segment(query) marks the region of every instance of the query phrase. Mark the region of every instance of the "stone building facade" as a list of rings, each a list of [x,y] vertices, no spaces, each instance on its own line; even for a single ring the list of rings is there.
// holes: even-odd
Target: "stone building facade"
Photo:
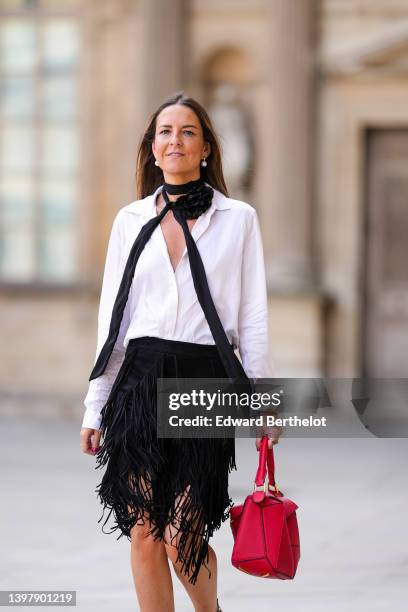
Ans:
[[[135,199],[134,174],[137,143],[150,114],[167,94],[182,89],[204,102],[220,131],[230,195],[249,201],[258,211],[263,233],[269,294],[271,352],[278,376],[404,376],[406,371],[408,280],[404,254],[408,220],[408,0],[5,0],[0,3],[1,50],[0,165],[0,277],[1,341],[0,380],[3,406],[46,409],[71,414],[75,405],[80,413],[95,350],[97,304],[108,236],[116,210]]]

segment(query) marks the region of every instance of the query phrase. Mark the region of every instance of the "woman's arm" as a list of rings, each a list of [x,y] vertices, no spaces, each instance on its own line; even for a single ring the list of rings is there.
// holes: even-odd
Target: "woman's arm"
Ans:
[[[239,350],[244,370],[249,378],[269,378],[274,376],[269,354],[268,331],[268,314],[267,293],[262,238],[258,218],[255,209],[251,209],[248,218],[248,222],[244,245],[241,282],[241,296],[238,322],[239,344]]]
[[[121,254],[123,245],[123,239],[120,229],[120,211],[114,219],[108,245],[102,284],[98,316],[97,347],[94,365],[108,335],[113,306],[119,287],[125,264],[122,260]],[[83,420],[82,427],[95,429],[99,429],[101,418],[100,413],[108,397],[113,384],[125,356],[124,339],[130,323],[129,310],[129,300],[125,308],[119,334],[104,374],[90,382],[88,391],[84,401],[86,409]]]
[[[268,312],[267,291],[262,239],[259,223],[256,211],[252,209],[250,215],[244,247],[242,269],[241,300],[239,312],[239,348],[243,366],[248,377],[253,379],[264,378],[271,378],[275,376],[269,353],[268,330]],[[272,448],[272,444],[277,444],[284,428],[273,426],[268,427],[264,420],[264,425],[256,429],[255,445],[259,451],[262,436],[267,435],[269,439],[267,448]],[[277,415],[276,411],[264,406],[258,410],[264,415]]]

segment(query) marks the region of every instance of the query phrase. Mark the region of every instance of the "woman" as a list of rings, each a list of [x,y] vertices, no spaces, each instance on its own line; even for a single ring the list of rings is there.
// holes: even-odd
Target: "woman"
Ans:
[[[223,177],[219,144],[209,117],[201,105],[181,92],[167,99],[152,116],[140,145],[137,162],[138,200],[122,208],[115,217],[108,247],[99,309],[97,356],[91,376],[81,434],[81,449],[88,454],[97,454],[98,467],[107,466],[97,492],[105,509],[116,518],[113,530],[131,539],[131,564],[137,596],[142,612],[168,612],[175,610],[169,558],[197,611],[220,610],[217,597],[217,562],[215,552],[207,541],[227,517],[231,501],[228,494],[228,474],[235,466],[234,439],[166,439],[157,437],[156,381],[158,377],[208,378],[215,377],[237,380],[271,376],[268,363],[267,302],[261,236],[254,207],[228,197]],[[273,432],[269,445],[278,441],[278,432]],[[239,348],[241,362],[233,349]]]

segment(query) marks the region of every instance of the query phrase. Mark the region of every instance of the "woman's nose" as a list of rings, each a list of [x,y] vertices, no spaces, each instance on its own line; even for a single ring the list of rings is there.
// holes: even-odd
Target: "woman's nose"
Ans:
[[[174,145],[175,144],[179,144],[181,139],[181,134],[174,132],[171,136],[170,140],[170,144]]]

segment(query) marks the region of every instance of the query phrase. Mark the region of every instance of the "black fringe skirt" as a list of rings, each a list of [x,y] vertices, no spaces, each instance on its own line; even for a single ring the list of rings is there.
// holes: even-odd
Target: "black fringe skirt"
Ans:
[[[157,437],[157,378],[228,378],[215,346],[149,337],[130,339],[123,362],[102,412],[102,443],[97,454],[96,469],[107,466],[96,492],[104,508],[99,523],[108,512],[101,528],[104,533],[120,532],[118,538],[125,536],[130,540],[132,527],[136,524],[148,526],[148,533],[155,539],[165,539],[165,535],[171,533],[171,544],[177,547],[177,560],[180,571],[189,576],[189,582],[195,583],[202,565],[207,567],[209,539],[228,517],[232,501],[228,493],[228,475],[235,468],[235,440],[231,438],[168,439]],[[103,529],[113,513],[114,523],[109,532]]]

